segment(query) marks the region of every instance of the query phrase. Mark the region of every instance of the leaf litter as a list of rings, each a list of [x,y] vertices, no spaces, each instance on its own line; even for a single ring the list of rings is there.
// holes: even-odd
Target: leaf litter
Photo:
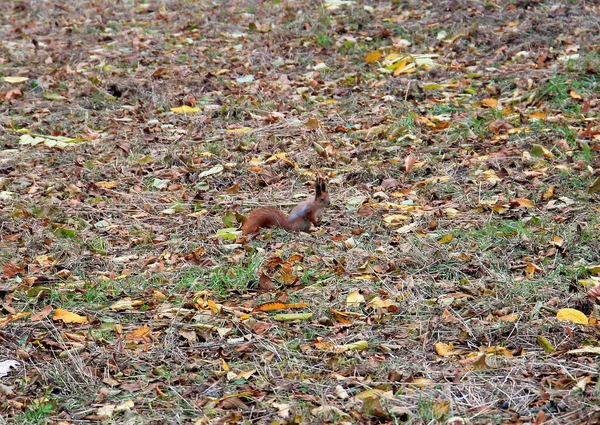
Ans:
[[[0,245],[2,311],[0,318],[2,370],[0,413],[10,423],[88,423],[107,420],[167,423],[305,423],[343,421],[397,423],[592,423],[598,420],[598,307],[600,274],[598,189],[600,176],[598,6],[592,2],[379,2],[369,5],[349,1],[189,2],[177,0],[165,3],[74,2],[59,7],[27,1],[10,4],[0,18],[4,54],[0,62]],[[308,235],[269,230],[252,239],[242,238],[238,229],[250,209],[267,204],[287,210],[310,195],[316,176],[324,176],[334,200],[320,228]]]

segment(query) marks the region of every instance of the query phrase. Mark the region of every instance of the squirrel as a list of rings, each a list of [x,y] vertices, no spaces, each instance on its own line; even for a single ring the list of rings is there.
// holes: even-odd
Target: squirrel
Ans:
[[[330,198],[324,182],[321,178],[317,178],[315,189],[315,199],[307,200],[294,207],[287,217],[280,209],[269,207],[261,207],[256,209],[249,213],[242,227],[242,232],[244,235],[258,232],[259,229],[264,228],[279,227],[289,231],[300,231],[307,232],[310,228],[312,224],[317,225],[321,220],[324,210],[330,203]]]

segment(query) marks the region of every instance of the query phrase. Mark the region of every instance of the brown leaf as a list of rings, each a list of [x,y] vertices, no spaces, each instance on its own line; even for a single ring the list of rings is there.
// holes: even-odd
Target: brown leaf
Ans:
[[[378,397],[374,396],[364,399],[362,409],[362,413],[367,416],[372,416],[377,418],[381,420],[389,420],[389,415],[384,410]]]
[[[410,153],[405,159],[404,164],[405,162],[405,172],[408,173],[411,171],[416,161],[416,156],[412,153]]]
[[[514,128],[511,124],[503,120],[498,119],[493,121],[488,125],[488,127],[492,133],[497,135],[501,133],[511,129]]]
[[[17,98],[22,96],[22,92],[21,90],[17,88],[18,89],[12,89],[5,92],[0,95],[0,97],[3,97],[4,99],[9,101],[10,100],[14,98]]]
[[[41,310],[31,315],[30,320],[30,321],[35,322],[41,321],[42,320],[49,316],[52,310],[52,306],[51,305],[47,305]]]
[[[239,410],[243,410],[247,409],[247,407],[243,402],[242,400],[237,397],[233,396],[227,398],[220,403],[219,406],[224,409],[231,410],[237,409]]]
[[[272,283],[272,279],[263,271],[260,276],[258,286],[260,290],[267,291],[271,291],[276,289],[275,285]]]
[[[150,328],[145,324],[143,327],[135,329],[131,332],[125,335],[126,340],[130,342],[137,343],[148,343],[152,341]]]
[[[225,190],[229,194],[236,194],[239,192],[240,188],[240,187],[239,183],[235,182],[232,186]]]
[[[596,301],[599,301],[600,299],[600,284],[598,284],[595,286],[587,292],[587,295]]]
[[[381,184],[382,187],[386,189],[392,189],[401,185],[401,184],[400,180],[392,178],[387,178],[389,179],[384,179]],[[405,159],[405,163],[406,165],[406,161]]]
[[[23,273],[25,268],[16,266],[13,262],[3,265],[3,272],[5,277],[7,278],[11,278],[15,276],[16,274]]]

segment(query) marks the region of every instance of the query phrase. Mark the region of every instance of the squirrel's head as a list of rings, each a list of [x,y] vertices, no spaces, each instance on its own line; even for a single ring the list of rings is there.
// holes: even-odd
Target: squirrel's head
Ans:
[[[316,192],[315,193],[315,201],[316,201],[320,204],[327,206],[330,204],[330,198],[328,193],[327,192],[325,184],[323,180],[319,177],[316,182],[315,187]]]

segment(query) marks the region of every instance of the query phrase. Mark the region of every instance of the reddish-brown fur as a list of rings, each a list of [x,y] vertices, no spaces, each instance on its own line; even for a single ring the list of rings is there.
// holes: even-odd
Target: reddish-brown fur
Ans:
[[[243,234],[255,233],[262,228],[279,227],[289,231],[308,231],[312,224],[317,225],[321,220],[325,209],[330,203],[329,195],[326,190],[325,183],[319,178],[316,183],[315,187],[316,191],[314,199],[305,201],[296,206],[287,216],[277,208],[267,207],[263,207],[253,210],[247,217],[242,229]]]

